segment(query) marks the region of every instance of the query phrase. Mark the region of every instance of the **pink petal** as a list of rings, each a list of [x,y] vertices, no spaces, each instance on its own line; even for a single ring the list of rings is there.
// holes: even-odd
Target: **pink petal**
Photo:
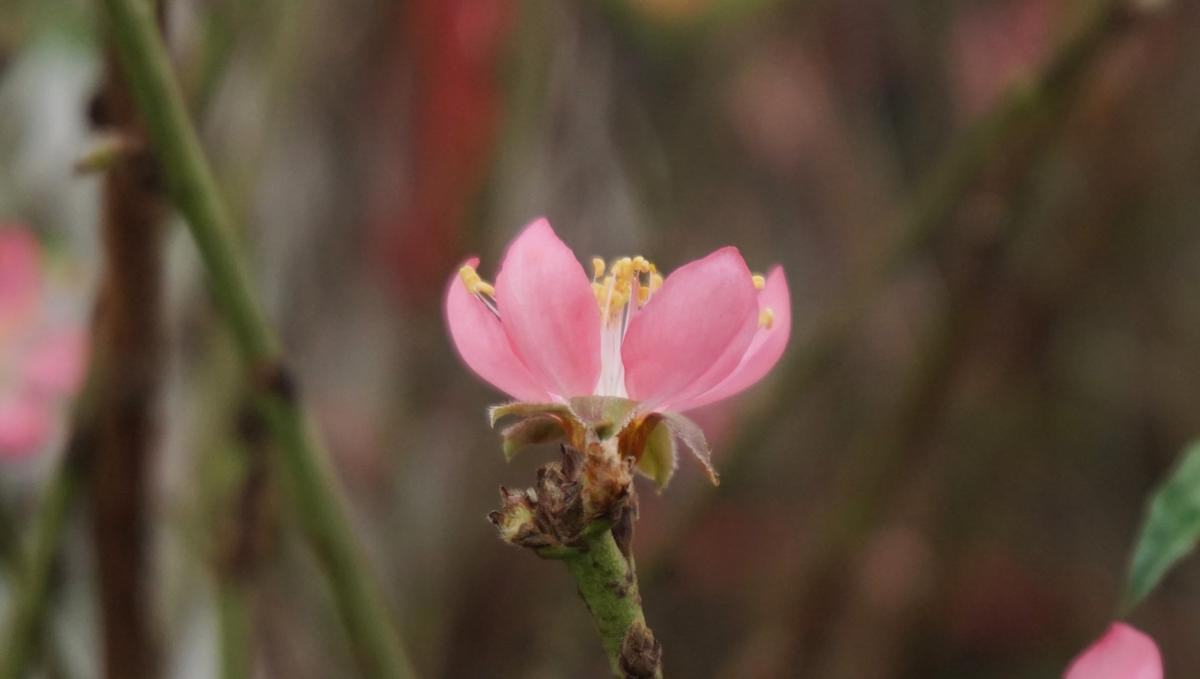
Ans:
[[[474,295],[467,290],[456,269],[447,287],[445,312],[450,334],[463,361],[479,376],[498,389],[519,400],[543,402],[550,399],[547,389],[543,388],[513,351],[509,339],[497,317]],[[473,267],[478,265],[478,258],[472,258],[465,263]]]
[[[30,353],[26,360],[24,374],[27,386],[44,395],[69,395],[78,388],[82,380],[87,350],[85,335],[80,328],[59,329],[45,337]]]
[[[10,320],[29,307],[35,298],[39,287],[40,277],[40,268],[38,244],[32,235],[25,229],[0,227],[0,321]]]
[[[1064,675],[1064,679],[1162,679],[1163,673],[1161,657],[1156,644],[1149,636],[1121,622],[1116,622],[1111,625],[1106,634],[1077,657],[1071,664]]]
[[[592,394],[600,374],[600,314],[588,276],[572,252],[555,234],[548,221],[543,218],[531,223],[509,247],[496,281],[497,300],[502,324],[516,354],[521,358],[532,374],[556,396],[562,398]]]
[[[769,273],[763,290],[758,293],[758,307],[760,311],[769,308],[775,314],[771,329],[760,327],[735,369],[715,387],[695,397],[673,404],[672,408],[678,411],[684,411],[718,401],[733,395],[753,385],[765,376],[774,366],[782,355],[790,335],[791,321],[790,297],[786,278],[781,267],[776,266]]]
[[[38,399],[23,397],[12,397],[0,401],[0,457],[14,459],[26,457],[40,450],[48,437],[51,429],[50,413],[48,407]]]
[[[644,402],[645,409],[667,409],[674,403],[705,392],[726,378],[742,358],[757,329],[757,293],[751,281],[751,274],[736,248],[727,247],[676,269],[649,302],[630,322],[621,348],[626,387],[630,398]]]

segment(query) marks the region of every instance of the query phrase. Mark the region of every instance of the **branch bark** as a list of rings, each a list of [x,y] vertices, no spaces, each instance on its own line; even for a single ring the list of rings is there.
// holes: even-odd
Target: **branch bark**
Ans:
[[[157,662],[146,592],[149,579],[147,543],[152,452],[156,436],[153,412],[161,374],[162,228],[165,207],[154,159],[142,151],[121,155],[104,176],[102,200],[102,238],[105,262],[95,342],[106,347],[104,391],[95,403],[96,444],[91,465],[91,494],[105,676],[115,679],[138,679],[155,676]],[[106,75],[99,101],[104,127],[131,140],[145,135],[130,89],[111,48],[106,60]]]

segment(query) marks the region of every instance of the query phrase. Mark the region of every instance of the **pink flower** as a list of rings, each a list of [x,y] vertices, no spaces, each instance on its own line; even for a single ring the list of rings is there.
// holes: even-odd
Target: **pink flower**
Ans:
[[[609,264],[594,258],[591,277],[544,218],[530,224],[510,245],[493,287],[476,273],[477,258],[469,259],[448,284],[445,309],[450,333],[463,360],[484,380],[523,403],[492,408],[492,420],[514,415],[533,421],[503,431],[506,455],[532,442],[552,440],[562,432],[558,427],[538,426],[548,418],[571,430],[571,422],[600,424],[621,434],[627,448],[620,453],[638,459],[641,470],[664,486],[675,466],[674,439],[682,442],[698,457],[716,483],[707,442],[700,428],[678,413],[729,397],[760,381],[780,358],[790,333],[790,302],[786,279],[780,266],[764,277],[752,274],[735,247],[725,247],[679,268],[664,279],[655,265],[642,257],[620,258]],[[666,438],[653,434],[660,425],[671,434]]]
[[[82,377],[86,347],[82,329],[50,321],[46,312],[42,292],[45,275],[42,269],[37,241],[28,231],[19,227],[0,225],[0,458],[22,458],[41,451],[52,432],[61,399],[77,390]]]
[[[781,357],[790,331],[790,303],[786,279],[780,266],[764,277],[752,275],[736,248],[726,247],[677,269],[664,279],[653,264],[641,257],[619,259],[609,267],[596,258],[591,278],[544,218],[530,224],[510,245],[493,287],[479,278],[474,257],[451,279],[446,295],[446,315],[453,340],[464,361],[485,381],[521,401],[565,403],[577,396],[606,396],[637,400],[641,412],[684,411],[732,396],[759,381]]]
[[[1136,629],[1121,622],[1114,622],[1103,636],[1074,659],[1064,675],[1064,679],[1163,679],[1162,662],[1158,647],[1150,637]]]

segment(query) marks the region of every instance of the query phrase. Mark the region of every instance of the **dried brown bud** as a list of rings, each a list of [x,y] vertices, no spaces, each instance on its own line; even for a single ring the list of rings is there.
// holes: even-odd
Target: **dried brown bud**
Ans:
[[[565,444],[561,446],[562,455],[559,461],[549,463],[538,469],[535,487],[523,491],[501,488],[501,508],[489,514],[489,518],[498,529],[503,540],[516,545],[542,550],[548,547],[561,548],[575,548],[581,543],[583,534],[593,525],[616,526],[626,548],[632,535],[632,522],[636,515],[636,497],[633,490],[634,461],[632,457],[622,460],[617,457],[614,438],[603,441],[593,441],[586,453]],[[543,556],[555,556],[558,551],[543,551]]]
[[[661,644],[645,624],[636,620],[629,628],[622,644],[620,659],[620,668],[628,679],[651,679],[656,676],[661,669],[662,655],[662,648]]]

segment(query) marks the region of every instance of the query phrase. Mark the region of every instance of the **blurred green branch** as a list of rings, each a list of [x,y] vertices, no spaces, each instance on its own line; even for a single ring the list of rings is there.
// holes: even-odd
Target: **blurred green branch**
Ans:
[[[82,484],[78,461],[69,454],[58,465],[40,502],[32,538],[33,542],[24,566],[5,630],[5,648],[3,657],[0,661],[0,676],[4,679],[22,679],[31,657],[46,642],[39,635],[47,607],[46,603],[49,597],[51,576],[56,559],[66,518]]]
[[[93,349],[93,358],[83,387],[75,402],[69,436],[64,450],[38,505],[27,551],[17,550],[16,557],[21,566],[15,583],[13,600],[4,629],[3,654],[0,658],[0,679],[24,679],[29,663],[45,642],[41,634],[51,592],[51,582],[62,541],[62,535],[68,515],[83,491],[94,435],[95,399],[101,350]]]
[[[1068,102],[1101,50],[1138,15],[1128,0],[1102,0],[1089,6],[1078,27],[1034,76],[1010,89],[994,108],[962,134],[923,177],[900,220],[893,238],[830,306],[802,346],[788,354],[777,369],[778,393],[747,414],[738,434],[726,447],[729,451],[722,466],[722,478],[728,488],[737,485],[774,430],[773,426],[808,390],[857,322],[866,314],[891,283],[911,262],[918,258],[953,221],[954,212],[992,163],[1021,141],[1050,128],[1061,119]],[[679,512],[676,526],[665,533],[676,538],[690,534],[688,526],[701,518],[705,506],[717,496],[704,492]],[[663,558],[649,567],[647,577],[654,578],[663,574],[662,565],[675,551],[670,543],[659,550]]]
[[[277,341],[254,297],[250,280],[234,241],[231,221],[188,115],[168,58],[148,6],[137,0],[106,0],[101,4],[146,124],[151,146],[162,167],[171,196],[185,217],[204,264],[217,301],[231,327],[241,359],[253,378],[257,405],[277,442],[282,481],[302,530],[330,584],[356,656],[365,674],[372,677],[408,677],[414,675],[374,580],[367,576],[323,453],[300,406]]]

